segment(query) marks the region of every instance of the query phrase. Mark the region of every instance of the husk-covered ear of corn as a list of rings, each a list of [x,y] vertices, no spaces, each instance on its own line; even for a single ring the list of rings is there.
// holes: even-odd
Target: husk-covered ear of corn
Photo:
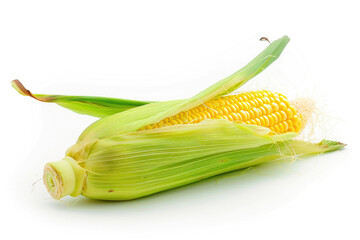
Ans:
[[[218,82],[191,98],[182,100],[148,103],[102,118],[91,125],[83,132],[76,143],[69,148],[64,159],[46,164],[44,172],[44,182],[51,196],[58,199],[68,195],[77,196],[81,194],[90,198],[106,200],[130,200],[178,187],[224,173],[280,159],[314,155],[343,148],[343,144],[335,141],[324,140],[316,144],[294,139],[307,122],[305,117],[281,95],[267,91],[254,92],[237,95],[228,95],[259,73],[277,59],[289,41],[289,37],[285,36],[275,41],[247,65],[232,75]]]

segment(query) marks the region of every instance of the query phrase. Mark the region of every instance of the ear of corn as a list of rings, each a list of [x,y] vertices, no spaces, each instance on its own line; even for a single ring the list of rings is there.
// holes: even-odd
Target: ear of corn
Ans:
[[[49,192],[54,198],[59,199],[67,195],[76,196],[81,194],[90,198],[109,200],[125,200],[134,199],[188,184],[223,173],[236,170],[279,159],[283,159],[314,155],[343,148],[344,144],[337,142],[325,140],[317,144],[296,140],[297,133],[289,131],[284,133],[275,134],[267,127],[253,125],[252,122],[230,120],[227,113],[222,115],[217,119],[205,118],[195,124],[171,124],[167,126],[148,129],[148,127],[175,116],[182,112],[190,111],[209,101],[217,101],[224,100],[223,96],[233,91],[263,70],[277,58],[290,39],[286,36],[275,41],[246,66],[234,74],[222,80],[189,99],[152,103],[134,108],[100,119],[86,129],[79,138],[76,144],[69,148],[64,159],[59,161],[46,164],[44,172],[44,182]],[[264,107],[265,113],[276,110],[275,104],[273,108]],[[253,107],[258,107],[255,101]]]
[[[104,117],[136,107],[144,105],[151,102],[114,98],[99,97],[89,96],[74,96],[58,95],[36,94],[31,93],[28,89],[25,88],[19,80],[13,80],[11,83],[14,88],[21,94],[25,96],[29,96],[39,101],[45,102],[54,103],[80,114],[84,114],[96,117]]]

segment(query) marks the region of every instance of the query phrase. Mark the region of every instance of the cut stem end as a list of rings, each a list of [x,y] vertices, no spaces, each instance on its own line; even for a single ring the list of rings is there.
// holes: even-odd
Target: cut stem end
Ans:
[[[75,196],[73,197],[80,195],[82,190],[83,185],[86,174],[86,171],[78,165],[76,161],[70,157],[66,157],[59,161],[46,164],[44,171],[43,180],[46,187],[49,193],[52,197],[56,199],[60,199],[68,195]]]
[[[74,190],[75,186],[75,174],[73,169],[70,163],[69,164],[66,160],[62,160],[57,162],[49,163],[45,166],[43,180],[46,187],[51,196],[56,199],[60,199],[67,195],[71,194]]]

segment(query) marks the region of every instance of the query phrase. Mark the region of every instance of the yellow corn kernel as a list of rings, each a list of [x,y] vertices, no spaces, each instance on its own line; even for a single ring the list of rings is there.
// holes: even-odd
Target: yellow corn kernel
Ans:
[[[271,102],[271,106],[274,113],[275,112],[279,111],[279,105],[277,103],[273,102]]]
[[[284,132],[284,125],[281,123],[283,122],[277,124],[279,125],[277,125],[279,128],[279,132],[282,133]]]
[[[260,98],[258,98],[256,99],[257,103],[257,107],[264,105],[264,101]]]
[[[289,119],[286,121],[288,125],[289,130],[293,125],[293,124],[292,120]]]
[[[279,110],[279,112],[281,116],[282,121],[285,121],[287,118],[287,116],[285,112],[281,110],[280,112]]]
[[[279,119],[275,113],[271,113],[273,114],[270,114],[270,117],[271,115],[274,120],[274,124],[278,123],[279,121]]]
[[[274,125],[275,124],[275,120],[273,116],[274,115],[269,115],[267,116],[269,121],[269,125],[270,127]]]
[[[253,110],[254,109],[251,109],[248,111],[250,115],[250,119],[254,119],[255,118],[255,114]]]
[[[267,115],[271,114],[272,110],[272,107],[268,104],[264,104],[263,107],[265,108],[266,112]]]
[[[262,99],[264,104],[270,104],[271,103],[269,98],[267,97],[265,97]]]
[[[257,108],[254,108],[252,109],[255,115],[255,118],[257,118],[261,115],[261,111]]]
[[[288,128],[289,128],[287,122],[285,121],[283,121],[282,124],[284,127],[284,132],[287,132]]]
[[[240,114],[236,112],[232,113],[231,112],[231,116],[233,117],[233,120],[238,122],[242,121],[242,118]]]
[[[262,115],[266,115],[266,111],[264,107],[262,106],[260,107],[259,108],[262,113]]]
[[[279,122],[283,121],[282,116],[279,112],[276,112],[275,115],[277,116],[278,122]]]
[[[285,111],[288,119],[291,119],[293,116],[294,115],[291,109],[289,108],[288,107]]]
[[[244,122],[245,121],[247,120],[247,116],[246,111],[242,110],[239,111],[241,112],[239,112]]]
[[[278,125],[274,125],[273,130],[274,128],[274,132],[280,133],[280,130]]]
[[[268,116],[263,116],[265,124],[263,125],[267,127],[268,127],[270,122],[269,121]]]
[[[280,102],[279,104],[280,110],[285,111],[288,107],[287,106],[284,102]]]
[[[251,109],[251,106],[249,102],[248,101],[244,101],[246,102],[243,102],[244,108],[244,110],[248,110]]]

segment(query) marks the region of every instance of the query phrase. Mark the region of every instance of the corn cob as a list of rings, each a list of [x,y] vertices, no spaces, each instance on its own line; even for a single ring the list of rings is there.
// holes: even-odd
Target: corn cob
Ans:
[[[302,115],[292,106],[284,95],[270,91],[262,90],[233,95],[228,95],[215,100],[211,100],[199,106],[186,111],[183,111],[173,116],[164,119],[157,123],[148,125],[144,129],[153,129],[165,126],[168,126],[180,124],[191,124],[198,123],[206,119],[225,119],[239,123],[250,124],[267,127],[276,133],[295,132],[299,132],[302,127]]]
[[[109,200],[126,200],[133,199],[181,186],[220,174],[279,159],[313,155],[340,149],[345,145],[335,141],[325,140],[316,144],[294,139],[307,118],[308,112],[304,115],[298,112],[295,105],[289,104],[284,96],[266,91],[224,96],[238,88],[263,70],[277,59],[289,41],[289,37],[285,36],[271,43],[267,48],[248,64],[237,72],[213,85],[189,99],[150,103],[102,118],[85,129],[75,144],[68,149],[65,158],[59,161],[48,163],[44,170],[44,183],[50,194],[57,200],[67,195],[76,196],[81,194],[90,198]],[[291,126],[281,127],[284,121],[291,120]],[[193,114],[192,118],[184,118],[184,113]],[[170,126],[162,127],[158,123],[165,124],[170,121]],[[204,105],[214,111],[205,112]],[[277,121],[268,117],[275,113]],[[279,134],[272,134],[271,128]]]

